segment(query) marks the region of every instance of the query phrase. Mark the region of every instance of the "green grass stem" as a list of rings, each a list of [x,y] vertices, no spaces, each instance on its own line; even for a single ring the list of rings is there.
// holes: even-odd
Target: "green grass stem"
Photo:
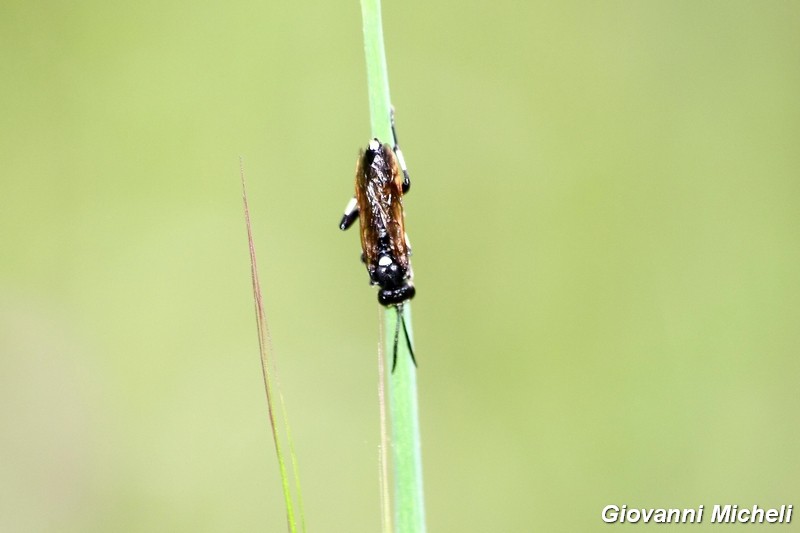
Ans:
[[[388,393],[388,406],[391,423],[392,478],[394,483],[393,500],[394,524],[396,533],[424,533],[426,529],[425,522],[422,467],[417,395],[416,370],[405,342],[398,343],[397,364],[395,372],[384,372]],[[361,0],[372,136],[391,144],[392,137],[390,119],[391,103],[382,28],[380,0]],[[384,346],[383,355],[385,362],[381,367],[391,369],[397,314],[395,308],[385,308],[384,313]],[[411,305],[407,302],[403,307],[406,325],[413,346],[413,333],[411,319]]]
[[[394,492],[393,505],[395,529],[396,533],[422,533],[426,531],[425,522],[422,463],[418,411],[416,370],[405,343],[399,342],[398,347],[398,359],[395,371],[387,374],[389,406],[391,425],[392,472],[394,483]],[[398,316],[394,309],[386,309],[385,316],[384,339],[385,343],[384,356],[390,369],[393,347],[393,334]],[[407,302],[403,308],[407,328],[413,346],[413,333],[411,323],[411,307]]]

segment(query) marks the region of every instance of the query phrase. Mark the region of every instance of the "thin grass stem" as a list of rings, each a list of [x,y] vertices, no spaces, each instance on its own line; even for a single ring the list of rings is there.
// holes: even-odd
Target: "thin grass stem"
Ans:
[[[393,373],[383,372],[380,379],[386,382],[389,400],[388,404],[392,429],[391,434],[394,523],[397,533],[425,533],[425,522],[421,450],[417,396],[416,369],[406,343],[398,344],[397,365]],[[386,60],[383,37],[380,0],[361,0],[371,126],[372,135],[385,143],[392,140],[390,117],[391,105]],[[395,308],[385,308],[383,332],[396,331],[399,316]],[[391,368],[394,345],[392,336],[383,334],[385,347],[383,356],[387,363],[380,368]],[[413,346],[413,330],[411,322],[411,305],[407,301],[402,307],[409,339]]]
[[[305,521],[296,455],[294,449],[283,397],[277,379],[277,373],[273,367],[274,363],[271,358],[272,352],[272,344],[267,323],[258,271],[257,261],[242,161],[240,157],[240,172],[243,206],[246,225],[251,267],[251,276],[256,318],[262,374],[268,409],[268,415],[278,462],[286,510],[288,530],[292,533],[297,533],[297,522],[288,473],[281,443],[280,425],[275,411],[274,392],[278,395],[282,426],[286,434],[289,450],[302,531],[305,533]]]

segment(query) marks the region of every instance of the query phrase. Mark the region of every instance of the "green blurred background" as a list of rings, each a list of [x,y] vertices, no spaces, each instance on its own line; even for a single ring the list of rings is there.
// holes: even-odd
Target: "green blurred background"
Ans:
[[[500,0],[492,3],[386,2],[383,13],[391,86],[401,140],[415,185],[405,204],[418,292],[414,305],[429,530],[466,532],[606,531],[599,514],[605,504],[658,507],[800,504],[800,358],[800,211],[800,4],[793,2],[518,2]],[[0,532],[284,532],[285,520],[260,375],[239,184],[238,157],[244,155],[267,310],[301,467],[310,532],[370,532],[379,530],[376,295],[360,262],[357,232],[340,233],[336,225],[352,189],[355,156],[369,136],[359,2],[34,2],[5,0],[0,12]],[[708,521],[700,526],[665,526],[663,530],[711,531]]]

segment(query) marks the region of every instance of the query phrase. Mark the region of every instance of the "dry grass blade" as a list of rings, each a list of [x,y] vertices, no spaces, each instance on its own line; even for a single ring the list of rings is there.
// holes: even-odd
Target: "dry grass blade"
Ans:
[[[256,318],[262,373],[268,408],[268,415],[279,466],[286,508],[288,528],[291,533],[297,533],[297,520],[295,516],[294,505],[290,487],[289,477],[283,455],[279,425],[277,421],[273,390],[272,367],[270,357],[272,343],[269,334],[258,272],[257,261],[246,189],[242,160],[240,157],[240,177],[241,181],[243,206],[247,232],[251,269],[251,276]],[[296,458],[291,441],[291,435],[288,424],[283,398],[275,380],[275,387],[279,400],[283,423],[289,447],[302,528],[305,533],[305,524]]]

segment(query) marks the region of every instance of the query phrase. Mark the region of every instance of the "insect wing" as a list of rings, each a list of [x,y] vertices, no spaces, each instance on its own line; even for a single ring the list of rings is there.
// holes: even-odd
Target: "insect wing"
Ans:
[[[383,149],[392,177],[386,184],[389,214],[387,226],[392,254],[397,262],[405,269],[409,266],[407,245],[404,224],[404,213],[402,200],[404,179],[397,158],[390,146],[386,144]]]
[[[403,207],[402,203],[403,175],[396,157],[390,145],[384,144],[375,149],[368,148],[367,152],[361,151],[357,165],[355,181],[356,199],[359,210],[362,247],[370,276],[375,272],[380,255],[389,254],[404,270],[409,267],[407,243],[405,233]]]
[[[368,190],[370,186],[370,179],[366,165],[364,163],[365,152],[361,149],[357,162],[355,180],[355,196],[359,210],[360,232],[362,247],[366,264],[371,273],[376,265],[378,256],[378,229],[375,222],[376,216],[375,210],[373,207],[374,202],[373,195]]]

